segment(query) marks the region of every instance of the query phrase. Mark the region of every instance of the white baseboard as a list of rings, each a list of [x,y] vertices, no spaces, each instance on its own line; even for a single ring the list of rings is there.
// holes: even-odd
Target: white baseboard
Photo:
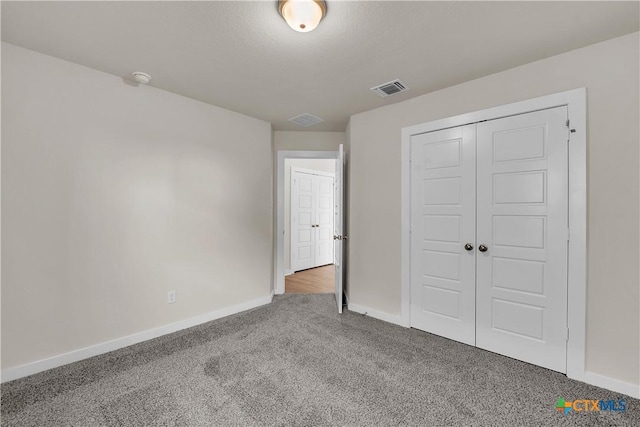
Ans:
[[[293,270],[285,270],[284,275],[287,276],[294,274],[296,272]]]
[[[273,300],[273,291],[270,295],[260,298],[217,310],[180,321],[120,338],[79,349],[66,353],[18,366],[2,370],[0,374],[0,382],[5,382],[20,378],[102,354],[188,328],[264,305],[268,304]]]
[[[274,292],[267,296],[228,307],[156,328],[76,350],[19,366],[2,370],[0,374],[0,382],[5,382],[20,378],[102,354],[185,329],[264,305],[268,304],[273,300]],[[640,399],[640,386],[590,372],[585,372],[582,381],[588,384],[600,387]],[[348,310],[404,327],[409,327],[402,319],[400,315],[393,315],[349,302],[347,297]]]
[[[354,312],[372,317],[377,319],[391,323],[404,327],[410,327],[402,319],[400,315],[393,315],[380,311],[372,309],[356,304],[348,303],[348,310]]]
[[[586,383],[630,396],[640,400],[640,386],[590,372],[585,372],[580,378],[575,379]],[[405,322],[400,315],[393,315],[348,302],[348,310],[354,312],[365,315],[404,327],[411,327]]]
[[[637,385],[614,379],[587,371],[585,372],[582,380],[586,383],[592,385],[607,389],[615,392],[622,393],[637,399],[640,399],[640,385]]]

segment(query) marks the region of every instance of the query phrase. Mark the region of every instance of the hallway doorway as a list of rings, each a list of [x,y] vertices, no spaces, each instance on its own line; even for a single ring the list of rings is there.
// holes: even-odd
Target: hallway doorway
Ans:
[[[275,167],[276,174],[275,193],[276,198],[275,233],[274,281],[273,290],[275,295],[285,294],[285,277],[295,273],[295,269],[304,270],[333,261],[330,265],[334,270],[333,279],[333,288],[338,312],[342,314],[344,297],[344,253],[343,246],[347,238],[344,234],[344,169],[345,165],[343,144],[339,144],[338,151],[294,151],[278,150]],[[326,216],[323,210],[316,211],[316,222],[311,221],[314,215],[312,210],[304,214],[311,218],[301,216],[296,219],[291,217],[291,197],[293,188],[291,184],[292,169],[296,167],[320,171],[324,169],[317,164],[330,159],[333,166],[333,232],[328,228],[323,231],[322,226],[325,222],[321,216]],[[292,233],[295,233],[296,243],[313,243],[312,236],[316,234],[316,242],[333,241],[333,259],[323,258],[310,265],[291,264],[291,249],[300,258],[307,259],[306,248],[291,248]],[[309,205],[313,206],[312,195],[306,202],[298,200],[300,208],[308,209]],[[318,292],[318,286],[304,286],[309,294]],[[314,164],[293,164],[301,160],[310,161]],[[314,249],[321,254],[326,251],[321,247]],[[318,279],[324,281],[323,274],[318,274]],[[310,253],[315,245],[307,245]],[[308,226],[307,230],[300,229],[303,224]],[[297,228],[290,225],[297,221]],[[318,205],[327,204],[318,200]],[[289,219],[287,227],[285,215]],[[287,192],[287,181],[290,188]],[[320,272],[314,271],[308,274]],[[328,237],[326,231],[330,232]]]

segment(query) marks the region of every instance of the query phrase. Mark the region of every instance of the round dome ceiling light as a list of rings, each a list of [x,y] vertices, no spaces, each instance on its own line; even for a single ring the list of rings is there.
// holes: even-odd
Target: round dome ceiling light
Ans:
[[[145,73],[141,72],[133,72],[132,75],[134,79],[137,83],[144,84],[149,84],[151,79],[151,76]]]
[[[322,0],[279,0],[278,5],[280,14],[291,28],[299,32],[309,32],[315,29],[326,14],[327,9],[326,2]]]

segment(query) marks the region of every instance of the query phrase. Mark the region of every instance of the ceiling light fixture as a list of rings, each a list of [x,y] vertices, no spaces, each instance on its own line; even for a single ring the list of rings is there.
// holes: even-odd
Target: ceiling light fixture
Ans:
[[[326,2],[322,0],[279,0],[278,10],[280,14],[291,28],[299,32],[309,32],[315,29],[326,14],[327,9]]]

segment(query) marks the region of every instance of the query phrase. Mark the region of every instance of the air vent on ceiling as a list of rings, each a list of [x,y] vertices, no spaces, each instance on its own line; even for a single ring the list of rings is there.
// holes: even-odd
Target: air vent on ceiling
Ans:
[[[403,83],[397,79],[392,81],[391,81],[372,88],[371,89],[373,92],[382,97],[388,96],[408,90],[408,87]]]
[[[301,126],[305,127],[309,127],[319,123],[323,122],[324,120],[314,115],[307,113],[305,113],[289,119],[289,121]]]

